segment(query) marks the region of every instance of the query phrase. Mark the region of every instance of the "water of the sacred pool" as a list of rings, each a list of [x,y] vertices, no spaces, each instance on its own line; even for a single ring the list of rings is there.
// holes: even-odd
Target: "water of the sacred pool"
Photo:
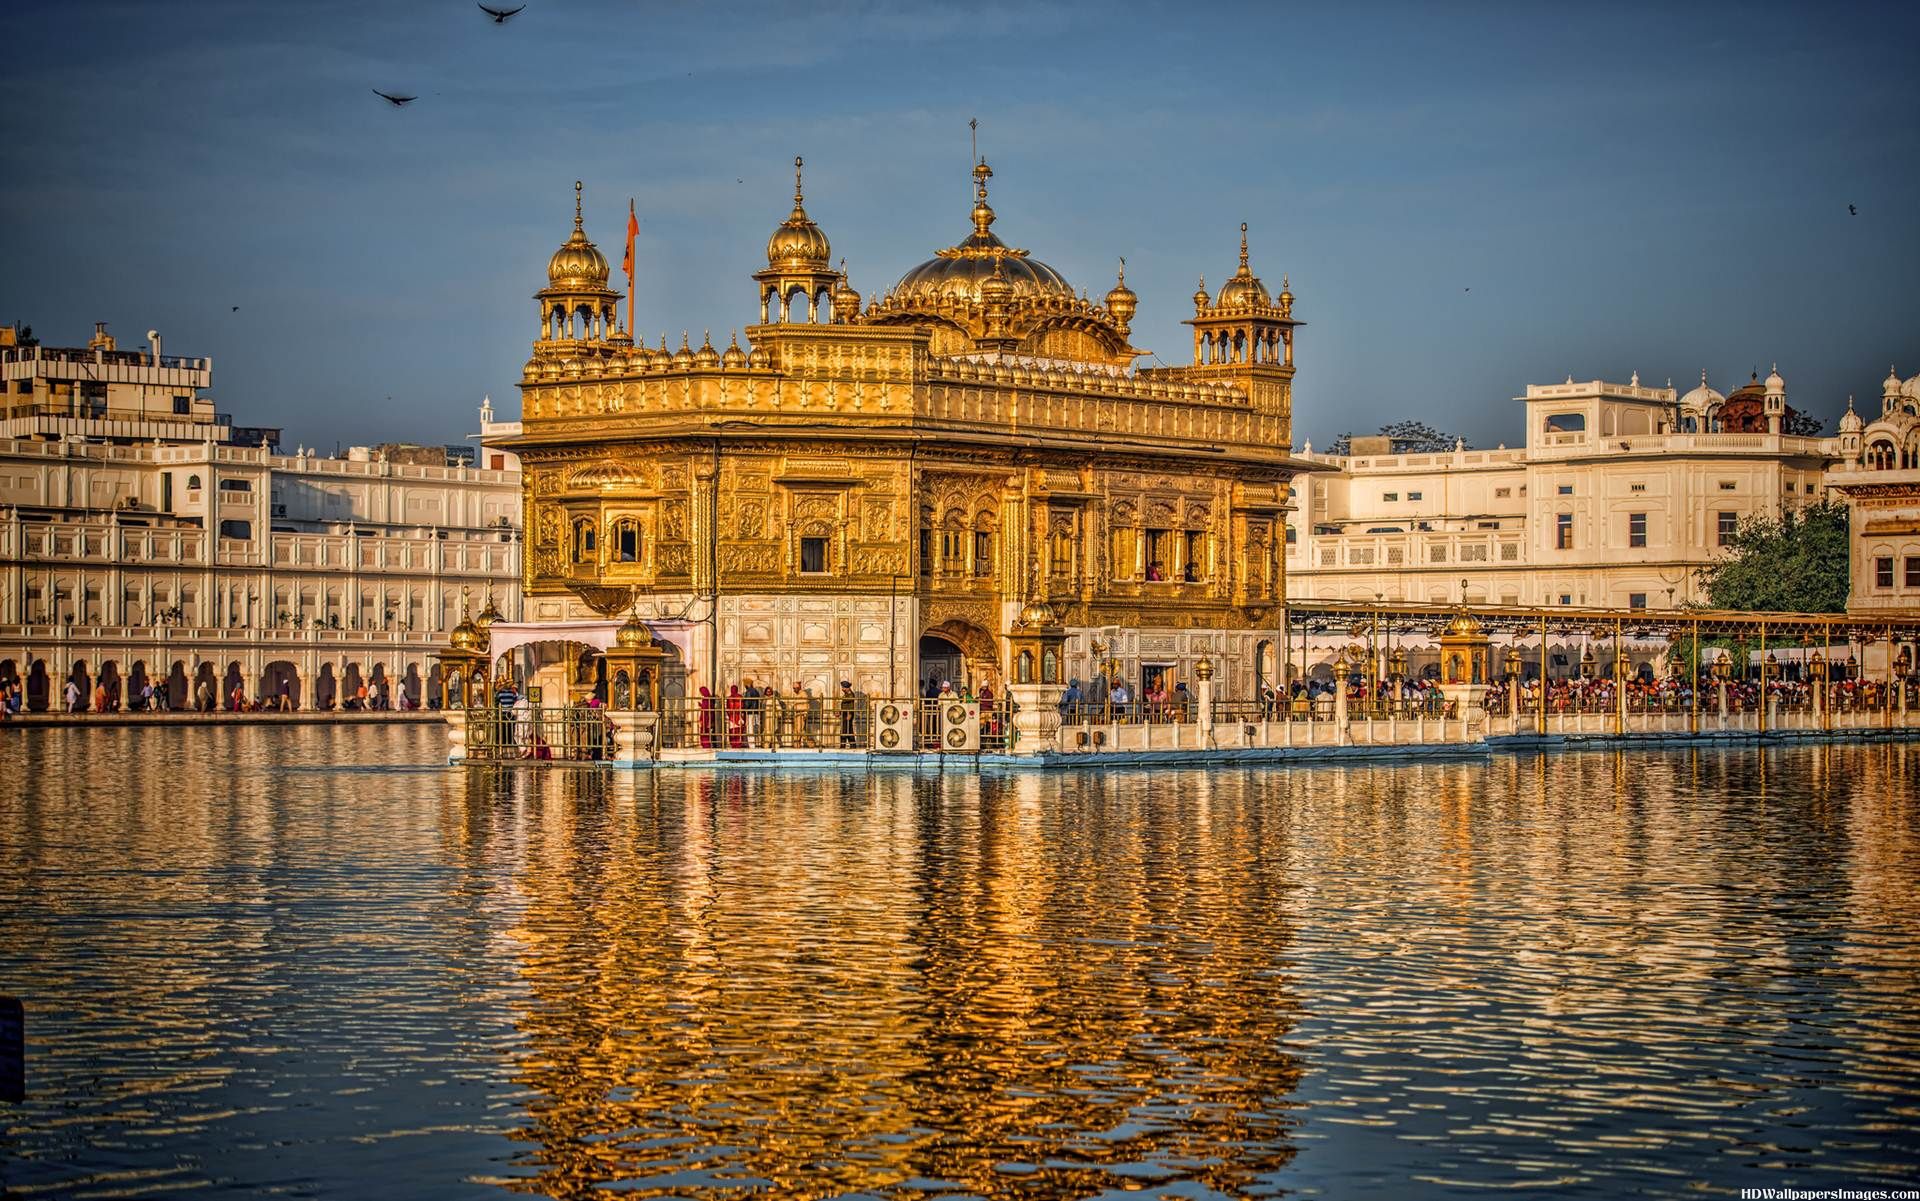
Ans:
[[[1097,772],[743,772],[441,767],[442,732],[411,726],[8,731],[0,818],[0,988],[26,1007],[26,1100],[0,1106],[0,1194],[28,1197],[624,1195],[638,1197],[1738,1197],[1740,1188],[1915,1187],[1920,1111],[1920,746],[1892,744],[1589,753],[1439,763]]]

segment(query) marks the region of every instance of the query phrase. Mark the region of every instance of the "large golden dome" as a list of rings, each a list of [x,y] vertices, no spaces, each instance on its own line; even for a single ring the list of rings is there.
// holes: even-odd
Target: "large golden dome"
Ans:
[[[1076,296],[1067,281],[1051,267],[1028,256],[1027,250],[1008,247],[989,230],[996,216],[987,203],[986,179],[993,173],[983,160],[974,170],[978,198],[973,209],[974,233],[956,246],[936,252],[937,256],[909,270],[896,285],[889,300],[903,306],[949,302],[980,303],[983,284],[997,273],[1004,278],[1015,301],[1051,297],[1072,301]]]
[[[832,247],[823,231],[809,218],[804,209],[801,179],[802,158],[795,157],[796,185],[793,209],[787,220],[775,229],[769,239],[767,253],[769,267],[775,270],[803,272],[828,269]]]
[[[584,234],[581,201],[582,183],[576,180],[576,214],[573,230],[569,238],[550,258],[548,272],[550,288],[557,290],[602,290],[606,287],[610,271],[607,259]]]

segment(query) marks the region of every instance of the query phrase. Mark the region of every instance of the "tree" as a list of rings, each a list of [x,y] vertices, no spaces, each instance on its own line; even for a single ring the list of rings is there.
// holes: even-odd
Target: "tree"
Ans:
[[[1442,432],[1423,422],[1411,420],[1404,420],[1379,427],[1379,435],[1390,438],[1392,454],[1444,453],[1454,450],[1457,444],[1466,449],[1472,449],[1470,444],[1452,434]],[[1327,451],[1334,455],[1351,455],[1351,441],[1354,435],[1349,432],[1341,435]]]
[[[1727,558],[1698,570],[1697,577],[1711,608],[1763,612],[1837,613],[1845,610],[1850,585],[1849,510],[1845,504],[1823,500],[1798,509],[1787,508],[1776,516],[1755,515],[1741,522],[1734,533]]]
[[[1784,433],[1791,436],[1817,437],[1822,435],[1824,428],[1824,420],[1797,410],[1789,409],[1783,427]]]

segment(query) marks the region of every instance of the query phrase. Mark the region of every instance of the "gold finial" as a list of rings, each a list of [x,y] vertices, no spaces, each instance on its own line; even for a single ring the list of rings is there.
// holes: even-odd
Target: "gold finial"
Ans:
[[[795,172],[795,203],[796,209],[801,207],[803,201],[802,176],[803,158],[797,155],[794,160]]]
[[[1119,283],[1124,284],[1125,258],[1121,255],[1118,260],[1118,266],[1117,277]]]
[[[1248,240],[1247,242],[1248,223],[1242,222],[1240,226],[1240,232],[1239,269],[1242,274],[1247,274],[1249,270]]]
[[[583,218],[582,201],[583,183],[579,180],[575,180],[576,200],[575,232],[583,232]]]
[[[470,616],[470,587],[463,585],[461,589],[462,607],[462,614],[463,618]]]
[[[973,169],[972,175],[975,181],[977,199],[983,202],[987,199],[987,180],[994,174],[985,159],[981,157]]]

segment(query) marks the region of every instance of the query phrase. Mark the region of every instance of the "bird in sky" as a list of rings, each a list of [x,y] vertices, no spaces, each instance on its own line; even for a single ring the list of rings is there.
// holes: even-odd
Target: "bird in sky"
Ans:
[[[396,107],[402,107],[415,100],[416,96],[404,96],[385,93],[374,87],[373,92]]]
[[[1848,207],[1850,215],[1854,215],[1857,216],[1857,209],[1855,205],[1849,203]]]
[[[524,10],[525,5],[509,10],[503,10],[492,8],[484,4],[478,4],[479,8],[490,17],[495,24],[504,24],[509,18]]]
[[[240,307],[241,306],[236,305],[231,307],[231,312],[238,312]]]

